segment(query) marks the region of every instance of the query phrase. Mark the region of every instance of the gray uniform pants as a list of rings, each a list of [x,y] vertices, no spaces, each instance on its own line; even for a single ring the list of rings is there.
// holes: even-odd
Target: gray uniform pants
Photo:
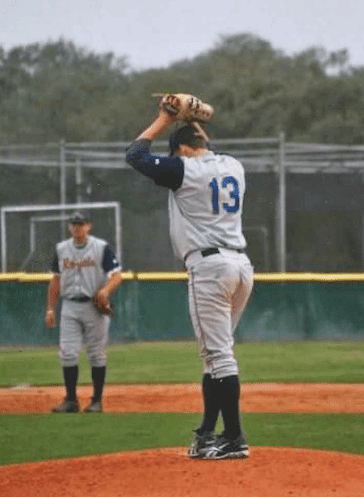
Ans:
[[[189,255],[185,263],[189,274],[189,307],[191,319],[195,334],[199,344],[201,356],[204,364],[204,373],[210,373],[212,378],[221,378],[238,374],[239,370],[237,362],[233,352],[234,338],[234,333],[251,293],[253,286],[253,268],[247,256],[232,250],[220,249],[220,253],[203,257],[200,251],[196,251]]]
[[[75,302],[64,299],[62,303],[60,326],[60,345],[59,358],[63,366],[68,367],[78,365],[79,357],[81,351],[84,343],[88,360],[91,367],[101,367],[106,365],[106,354],[105,350],[108,340],[110,320],[109,316],[102,315],[95,310],[91,302]]]

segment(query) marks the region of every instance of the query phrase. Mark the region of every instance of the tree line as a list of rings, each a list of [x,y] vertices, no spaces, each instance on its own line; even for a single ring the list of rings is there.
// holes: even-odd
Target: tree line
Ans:
[[[191,93],[212,104],[216,111],[216,117],[208,128],[214,138],[244,138],[276,136],[283,131],[289,141],[334,143],[351,145],[364,143],[364,67],[352,67],[349,63],[349,55],[346,49],[330,52],[321,47],[312,47],[291,57],[274,48],[269,42],[248,32],[220,37],[212,48],[191,59],[181,60],[162,68],[135,71],[129,66],[127,56],[118,56],[111,52],[98,54],[76,46],[73,42],[64,40],[20,46],[7,51],[0,47],[0,144],[52,142],[64,139],[69,142],[94,141],[118,141],[131,140],[146,126],[157,111],[157,104],[150,94],[158,92],[180,92]]]

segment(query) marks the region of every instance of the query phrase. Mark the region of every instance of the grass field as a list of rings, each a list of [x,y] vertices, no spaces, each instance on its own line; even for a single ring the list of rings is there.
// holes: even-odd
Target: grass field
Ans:
[[[201,416],[197,414],[158,414],[154,413],[85,415],[81,414],[58,416],[50,414],[13,416],[9,415],[0,415],[0,458],[1,464],[111,452],[145,448],[188,445],[193,429],[198,426]],[[293,342],[278,343],[238,344],[235,350],[241,369],[242,382],[301,382],[364,383],[364,344],[359,342]],[[364,454],[364,416],[343,414],[250,414],[243,414],[243,423],[251,445],[308,447]],[[109,347],[108,383],[172,383],[199,382],[201,378],[201,366],[195,342],[159,342],[155,343],[139,343]],[[57,360],[57,349],[4,349],[0,355],[0,387],[13,386],[18,384],[45,385],[62,384],[61,370]],[[83,355],[80,367],[80,383],[90,384],[89,368]]]
[[[172,446],[187,446],[192,436],[192,429],[198,426],[200,419],[200,414],[158,413],[119,414],[105,413],[100,415],[72,414],[65,416],[56,416],[49,414],[26,416],[0,416],[0,451],[2,464],[44,460],[51,458],[74,457],[83,455]],[[316,414],[249,414],[243,415],[243,423],[251,446],[286,446],[325,449],[364,454],[364,422],[360,415]]]
[[[360,342],[276,342],[272,343],[258,343],[236,344],[235,353],[240,366],[242,382],[303,382],[358,383],[364,382],[364,343]],[[116,384],[121,383],[178,383],[201,382],[201,365],[195,342],[139,342],[126,345],[108,346],[108,365],[107,382]],[[19,384],[42,385],[62,384],[61,370],[57,356],[57,349],[4,349],[0,355],[0,386],[13,386]],[[88,384],[91,380],[90,371],[83,353],[80,365],[80,384]]]

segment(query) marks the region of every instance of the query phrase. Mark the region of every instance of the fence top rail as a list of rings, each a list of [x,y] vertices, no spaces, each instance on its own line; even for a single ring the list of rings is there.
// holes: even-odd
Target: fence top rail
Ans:
[[[110,142],[65,142],[64,145],[66,149],[72,148],[124,148],[124,149],[130,145],[132,141],[131,139],[130,141]]]
[[[47,143],[27,144],[18,144],[0,145],[0,151],[15,150],[24,150],[28,149],[33,150],[41,148],[58,148],[60,147],[60,143],[48,142]]]
[[[229,138],[211,139],[212,143],[226,144],[233,143],[240,143],[244,144],[253,143],[279,143],[281,138],[275,137],[269,137],[267,138]],[[118,147],[128,147],[133,140],[129,141],[109,142],[73,142],[69,143],[65,142],[64,145],[67,147],[75,148],[80,147],[80,148],[105,147],[111,147],[109,148]],[[168,146],[168,140],[157,140],[152,143],[159,145]]]
[[[1,207],[1,212],[20,212],[43,211],[58,210],[65,209],[63,210],[78,209],[105,208],[114,208],[119,206],[119,202],[90,202],[88,203],[62,204],[54,204],[30,206],[7,206]]]
[[[63,146],[67,149],[82,148],[127,148],[133,140],[126,141],[106,142],[67,142],[62,140],[58,142],[32,143],[20,143],[4,145],[0,145],[0,151],[15,150],[33,150],[41,148],[58,148]],[[285,149],[320,151],[353,151],[364,152],[364,145],[348,145],[317,143],[294,142],[284,141]],[[250,144],[281,143],[280,137],[267,137],[265,138],[212,138],[210,143],[222,144]],[[168,147],[168,140],[155,140],[152,145],[160,146],[164,146]]]
[[[289,282],[318,283],[340,283],[338,282],[351,283],[364,282],[364,273],[317,273],[303,272],[301,273],[259,273],[255,274],[254,278],[256,282],[271,283]],[[124,281],[139,281],[143,282],[162,281],[188,281],[188,276],[187,272],[138,272],[126,271],[122,273]],[[8,272],[10,273],[0,273],[0,282],[13,282],[26,283],[49,282],[52,278],[52,273],[46,273]]]
[[[285,142],[285,147],[288,149],[298,150],[313,151],[317,152],[318,151],[353,151],[364,152],[364,145],[337,145],[333,144],[313,143],[289,142]]]

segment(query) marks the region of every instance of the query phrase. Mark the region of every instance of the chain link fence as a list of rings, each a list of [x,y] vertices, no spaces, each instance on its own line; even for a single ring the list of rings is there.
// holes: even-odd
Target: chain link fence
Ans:
[[[120,242],[123,268],[134,271],[174,271],[183,269],[182,263],[174,258],[170,244],[167,200],[168,192],[129,167],[125,161],[125,150],[128,144],[123,142],[107,143],[61,143],[49,144],[5,146],[0,147],[0,208],[31,207],[26,211],[7,213],[5,236],[3,223],[1,231],[3,253],[6,244],[6,270],[11,271],[47,271],[55,243],[68,235],[64,220],[41,220],[50,213],[31,211],[37,206],[66,204],[116,202],[120,204],[120,231],[115,240],[115,216],[103,209],[94,210],[94,235],[108,240],[114,248]],[[246,171],[247,189],[244,201],[243,224],[248,244],[248,251],[257,272],[298,271],[338,271],[351,272],[362,271],[364,267],[364,146],[333,146],[318,144],[287,143],[281,134],[279,137],[251,140],[217,140],[210,143],[214,151],[231,154],[243,163]],[[153,152],[167,155],[167,142],[159,141],[153,144]],[[36,237],[35,249],[32,240],[32,229]]]

